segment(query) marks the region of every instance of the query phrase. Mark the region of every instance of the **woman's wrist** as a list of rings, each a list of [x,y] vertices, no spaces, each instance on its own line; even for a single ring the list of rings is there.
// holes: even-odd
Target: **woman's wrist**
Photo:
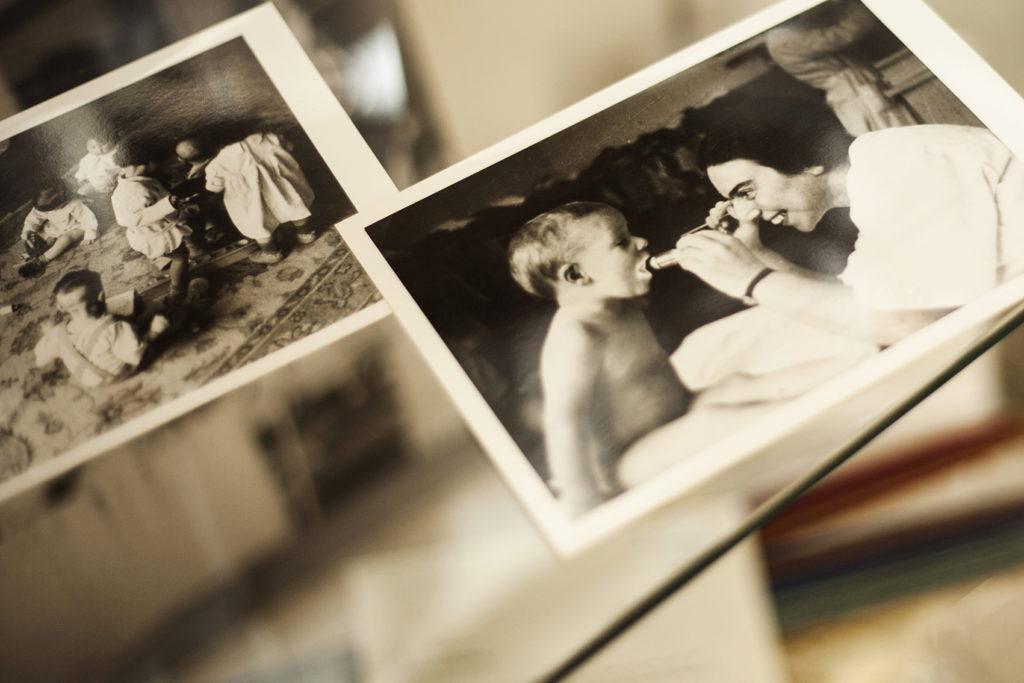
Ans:
[[[759,304],[754,294],[757,287],[763,280],[776,271],[772,268],[766,266],[756,273],[749,281],[741,298],[742,302],[750,306]]]

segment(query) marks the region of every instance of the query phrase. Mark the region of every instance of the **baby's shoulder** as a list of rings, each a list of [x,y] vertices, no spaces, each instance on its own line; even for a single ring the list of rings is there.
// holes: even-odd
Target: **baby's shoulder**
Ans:
[[[600,353],[604,336],[595,326],[571,315],[561,315],[556,313],[549,327],[542,349],[542,359],[560,362],[575,362],[592,359],[594,355]]]
[[[603,335],[598,325],[589,320],[581,318],[563,309],[559,309],[554,316],[549,327],[547,337],[548,339],[555,338],[564,340],[564,342],[579,345],[587,345],[597,343]]]

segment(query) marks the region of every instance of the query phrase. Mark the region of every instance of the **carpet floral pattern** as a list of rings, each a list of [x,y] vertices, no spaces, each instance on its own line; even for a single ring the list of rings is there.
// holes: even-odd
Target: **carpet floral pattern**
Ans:
[[[49,293],[63,272],[86,267],[101,273],[108,298],[130,289],[142,291],[166,278],[150,261],[128,247],[119,229],[106,229],[96,244],[79,246],[55,260],[39,278],[25,281],[16,274],[22,251],[18,240],[22,216],[16,213],[0,220],[0,304],[17,303],[27,307],[0,320],[0,482],[127,421],[310,334],[378,300],[380,296],[336,232],[328,227],[314,244],[296,247],[282,262],[268,267],[241,260],[209,274],[215,294],[199,325],[177,334],[146,369],[120,382],[87,390],[71,383],[63,366],[36,368],[33,350],[44,323],[53,314]]]

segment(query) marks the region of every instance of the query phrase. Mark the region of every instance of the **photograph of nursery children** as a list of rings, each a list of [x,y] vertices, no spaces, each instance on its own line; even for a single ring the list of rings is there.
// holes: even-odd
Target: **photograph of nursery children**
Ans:
[[[1024,178],[1014,157],[924,65],[858,1],[830,0],[689,68],[367,228],[368,234],[567,515],[576,518],[852,367],[1020,271],[1024,225]]]
[[[139,80],[9,138],[0,157],[0,175],[5,189],[0,202],[0,303],[5,304],[0,337],[0,480],[6,479],[328,325],[374,301],[378,295],[333,227],[355,209],[243,38],[238,38]]]

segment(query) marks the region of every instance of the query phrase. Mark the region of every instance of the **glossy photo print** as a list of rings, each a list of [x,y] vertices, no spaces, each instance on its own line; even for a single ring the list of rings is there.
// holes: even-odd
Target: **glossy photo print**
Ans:
[[[394,188],[272,8],[267,5],[188,39],[0,123],[3,243],[0,247],[4,315],[0,335],[0,482],[9,481],[60,456],[83,457],[136,432],[142,415],[151,424],[169,414],[158,411],[183,396],[194,405],[210,393],[195,393],[235,373],[372,303],[380,297],[333,226]]]
[[[880,405],[853,401],[875,387],[891,402],[910,392],[906,373],[965,344],[970,333],[1021,298],[1024,263],[1024,167],[1012,151],[1022,149],[1013,119],[1024,112],[1019,99],[921,3],[785,2],[648,69],[400,195],[398,202],[351,222],[343,232],[387,299],[431,360],[491,456],[556,547],[570,553],[673,497],[717,484],[728,471],[765,471],[769,447],[800,430],[812,430],[843,406],[850,425],[868,419]],[[741,485],[754,491],[764,483],[752,474]]]

